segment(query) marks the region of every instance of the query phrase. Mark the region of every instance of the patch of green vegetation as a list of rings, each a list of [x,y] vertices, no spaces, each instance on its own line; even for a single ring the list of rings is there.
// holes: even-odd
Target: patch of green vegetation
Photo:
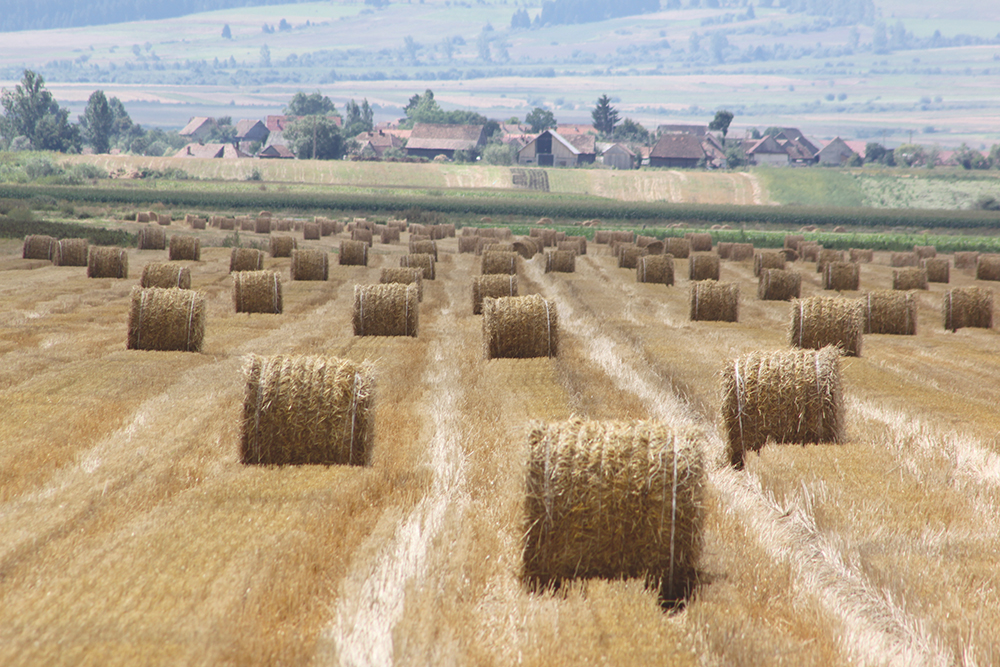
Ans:
[[[814,167],[808,168],[781,168],[759,167],[752,171],[767,188],[771,199],[783,205],[833,207],[864,207],[864,194],[856,179],[847,171]]]

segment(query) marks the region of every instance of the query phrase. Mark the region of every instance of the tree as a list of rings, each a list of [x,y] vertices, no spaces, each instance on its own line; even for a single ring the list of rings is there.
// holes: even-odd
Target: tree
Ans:
[[[342,158],[346,149],[343,138],[336,123],[332,120],[323,116],[312,115],[300,118],[288,124],[284,132],[284,136],[290,149],[300,159],[314,159],[329,160]]]
[[[924,148],[918,144],[903,144],[896,148],[894,152],[894,156],[898,162],[910,167],[923,165],[926,160],[926,154]]]
[[[638,144],[648,144],[650,137],[649,131],[640,124],[626,117],[618,126],[613,129],[613,137],[614,141]]]
[[[979,170],[989,168],[989,160],[978,151],[971,149],[966,143],[962,143],[953,158],[966,170],[974,169]]]
[[[734,117],[733,113],[727,110],[721,110],[716,113],[714,118],[709,125],[709,129],[715,131],[721,131],[723,139],[722,143],[725,147],[725,142],[729,127]]]
[[[223,39],[231,40],[232,38],[231,30],[229,24],[225,24],[222,30],[221,35]]]
[[[599,98],[592,113],[593,127],[601,134],[607,136],[612,135],[615,126],[618,122],[618,111],[611,104],[610,98],[605,94]]]
[[[307,94],[300,91],[295,94],[290,102],[285,109],[285,114],[295,116],[326,115],[337,115],[334,103],[327,97],[318,92]]]
[[[507,144],[500,142],[491,142],[482,150],[482,161],[488,164],[495,165],[511,165],[516,161],[517,151],[516,147],[512,144]]]
[[[536,107],[525,116],[525,123],[530,125],[532,133],[539,133],[547,129],[556,127],[557,123],[556,119],[551,111],[540,107]]]
[[[882,161],[886,152],[885,148],[880,144],[876,142],[869,142],[866,144],[865,155],[865,163],[876,163]]]
[[[9,142],[19,137],[25,137],[33,150],[51,150],[65,152],[74,152],[79,150],[81,141],[78,127],[68,122],[69,111],[60,108],[51,93],[44,88],[44,78],[30,70],[24,70],[21,82],[12,90],[3,90],[0,100],[5,112],[3,127],[3,133]]]
[[[736,168],[746,165],[747,162],[746,155],[743,148],[736,142],[725,149],[725,154],[728,167],[729,169]]]
[[[262,67],[271,67],[272,64],[270,50],[266,43],[260,48],[259,55],[259,65]]]
[[[348,137],[353,137],[363,132],[369,132],[373,130],[373,112],[366,98],[363,100],[363,104],[359,105],[352,99],[345,106],[345,116],[343,134]]]
[[[79,118],[80,124],[83,130],[83,136],[86,141],[93,149],[95,153],[101,154],[109,152],[111,136],[115,120],[109,104],[103,91],[97,90],[90,95],[84,115]]]

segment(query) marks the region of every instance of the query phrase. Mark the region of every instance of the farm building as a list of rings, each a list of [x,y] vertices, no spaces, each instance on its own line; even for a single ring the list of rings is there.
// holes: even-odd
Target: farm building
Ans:
[[[214,143],[203,144],[199,143],[191,143],[179,150],[173,157],[184,158],[203,158],[224,159],[243,158],[252,157],[230,144]]]
[[[819,164],[845,165],[851,158],[857,154],[850,146],[839,137],[836,137],[820,150],[817,155]]]
[[[772,136],[765,136],[747,146],[746,153],[749,163],[756,165],[787,166],[790,164],[789,152]]]
[[[369,155],[381,159],[386,151],[391,148],[403,149],[404,143],[403,139],[391,132],[383,130],[376,130],[369,132],[364,132],[356,136],[355,139],[358,143],[360,148],[360,154],[364,156]]]
[[[649,163],[650,167],[696,168],[699,162],[707,156],[702,144],[701,139],[696,135],[684,133],[663,134],[651,150]]]
[[[209,136],[216,126],[216,122],[213,118],[203,117],[193,117],[183,129],[179,132],[180,136],[188,137],[193,141],[198,142],[202,142]]]
[[[411,133],[405,149],[408,155],[430,159],[442,155],[449,159],[453,159],[456,151],[460,150],[469,151],[478,150],[485,146],[486,138],[483,125],[456,125],[416,123]]]
[[[259,120],[249,119],[241,119],[236,126],[236,139],[241,150],[245,152],[250,152],[249,148],[251,144],[256,143],[264,144],[268,137],[269,133],[265,124]]]
[[[554,166],[576,166],[579,162],[581,151],[570,141],[554,130],[545,130],[532,140],[518,152],[518,164],[523,165]]]
[[[258,152],[257,157],[264,159],[294,159],[295,155],[287,146],[279,144],[271,144]]]
[[[615,143],[598,145],[601,155],[601,160],[603,165],[616,169],[633,169],[636,163],[636,156],[625,144]]]

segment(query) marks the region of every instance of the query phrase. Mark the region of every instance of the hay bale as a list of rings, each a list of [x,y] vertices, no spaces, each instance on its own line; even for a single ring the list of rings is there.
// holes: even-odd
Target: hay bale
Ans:
[[[151,262],[144,267],[140,280],[140,287],[145,288],[155,287],[164,289],[175,288],[187,290],[191,288],[191,275],[189,267],[167,262],[161,263]]]
[[[688,240],[690,244],[690,248],[691,252],[711,252],[713,248],[711,233],[686,233],[685,236]]]
[[[400,267],[415,268],[419,268],[423,270],[423,280],[435,280],[435,264],[433,255],[423,253],[405,255],[400,258]]]
[[[518,288],[517,275],[489,274],[472,278],[472,312],[477,315],[482,313],[483,298],[518,297]]]
[[[893,289],[898,290],[910,290],[915,289],[924,290],[928,290],[928,279],[927,272],[924,268],[918,267],[907,267],[893,270]]]
[[[491,298],[484,298],[482,302],[484,355],[486,359],[512,358],[555,357],[558,351],[558,316],[555,304],[537,295]]]
[[[258,313],[279,314],[283,312],[282,288],[280,277],[276,271],[239,271],[232,274],[234,279],[233,298],[236,313]]]
[[[739,309],[739,287],[737,283],[721,283],[715,280],[701,280],[691,282],[689,296],[690,321],[714,321],[737,322]]]
[[[558,251],[567,251],[572,252],[576,255],[580,255],[585,254],[585,239],[583,245],[575,239],[573,240],[566,240],[558,242],[556,247]]]
[[[557,587],[566,580],[595,578],[614,579],[639,578],[648,586],[658,588],[661,600],[677,600],[690,594],[703,544],[706,473],[703,458],[703,435],[691,429],[677,429],[658,421],[587,421],[575,418],[565,422],[535,426],[529,435],[522,575],[529,588],[536,591]]]
[[[329,277],[329,256],[326,251],[319,249],[296,249],[291,252],[290,274],[291,280],[312,281],[326,281]]]
[[[820,349],[830,345],[838,346],[845,355],[861,357],[864,326],[863,322],[864,316],[862,304],[859,300],[824,296],[814,296],[793,301],[792,314],[789,331],[791,346],[805,349]]]
[[[236,222],[235,218],[229,217],[222,217],[219,222],[219,229],[224,231],[227,230],[234,230],[235,228]]]
[[[169,226],[172,222],[172,218],[171,214],[167,213],[159,213],[156,217],[156,221],[159,225],[164,226]]]
[[[690,254],[690,243],[687,238],[673,237],[666,237],[664,240],[664,253],[672,255],[675,259],[687,259]]]
[[[650,255],[660,255],[664,254],[665,245],[663,241],[656,241],[646,246],[647,253]]]
[[[820,252],[823,250],[823,246],[817,243],[807,242],[800,242],[797,250],[800,258],[804,261],[818,261]]]
[[[363,242],[369,246],[373,245],[373,232],[369,229],[356,229],[352,231],[351,240]]]
[[[127,349],[139,350],[200,352],[204,336],[206,316],[206,298],[196,291],[183,289],[143,288],[137,286],[132,289],[128,324]]]
[[[271,212],[266,210],[263,210],[258,213],[258,218],[271,219],[273,216]]]
[[[640,248],[633,244],[622,244],[617,248],[618,264],[619,268],[632,269],[636,269],[639,258],[648,255],[648,251],[644,248]]]
[[[241,423],[240,457],[243,464],[282,465],[323,465],[336,464],[365,465],[369,462],[374,435],[374,377],[370,366],[334,357],[287,355],[265,356],[249,355],[244,368],[246,382]]]
[[[890,256],[890,266],[899,268],[904,267],[919,267],[919,256],[914,252],[892,252]]]
[[[271,231],[272,221],[270,217],[257,217],[254,221],[253,232],[261,234],[270,234]]]
[[[293,221],[288,219],[281,219],[277,220],[272,220],[271,231],[284,232],[288,232],[292,231],[293,225]]]
[[[150,223],[150,216],[148,212],[137,212],[135,216],[135,222],[140,223]]]
[[[319,224],[311,222],[305,222],[302,228],[304,240],[319,240],[321,237],[321,227]]]
[[[493,240],[481,242],[479,250],[479,254],[489,251],[498,252],[516,252],[514,246],[514,242],[500,242]]]
[[[658,240],[654,236],[637,235],[635,242],[636,246],[643,248],[645,248]]]
[[[792,270],[763,268],[758,278],[757,299],[762,300],[786,301],[801,297],[801,274]]]
[[[458,253],[469,253],[476,254],[478,253],[481,241],[481,237],[474,235],[463,235],[458,238]]]
[[[759,277],[762,269],[785,269],[785,257],[783,253],[779,251],[760,251],[755,253],[754,260],[753,275]]]
[[[658,255],[649,255],[639,258],[637,262],[636,273],[636,279],[638,283],[652,283],[661,284],[669,286],[674,284],[674,266],[673,257],[668,254],[662,254]]]
[[[635,242],[635,233],[631,231],[618,230],[612,232],[612,243],[616,242],[629,244]]]
[[[980,253],[973,251],[956,251],[953,256],[953,262],[956,269],[975,269]]]
[[[247,216],[245,216],[238,219],[241,231],[254,232],[256,228],[256,224],[255,219]]]
[[[157,213],[152,211],[148,211],[146,214],[147,219],[151,223],[155,223],[158,221],[158,217]]]
[[[780,251],[784,257],[786,262],[794,262],[798,260],[799,256],[797,251],[792,249],[784,249]]]
[[[920,260],[935,258],[936,256],[936,246],[928,246],[914,245],[913,251]]]
[[[529,231],[529,237],[539,240],[543,248],[549,247],[553,247],[557,244],[556,237],[556,230],[548,229],[530,228]]]
[[[462,227],[460,237],[478,237],[480,234],[480,229],[476,227],[466,226]]]
[[[418,293],[416,284],[407,285],[393,283],[372,285],[355,285],[355,297],[352,318],[354,336],[407,336],[416,337],[418,333],[419,315]]]
[[[137,246],[138,250],[164,250],[167,246],[167,238],[165,230],[155,227],[143,227],[138,230],[137,239]]]
[[[798,250],[798,243],[805,241],[805,237],[801,235],[788,234],[784,236],[783,249]]]
[[[991,329],[993,325],[993,290],[973,285],[972,287],[956,288],[946,291],[942,304],[942,312],[944,323],[944,329],[954,332],[961,328],[984,328]]]
[[[264,253],[260,250],[252,248],[233,247],[231,251],[229,270],[230,272],[239,271],[257,271],[263,269],[264,257]]]
[[[817,273],[824,273],[827,265],[834,262],[845,262],[844,252],[837,250],[824,248],[824,249],[819,250],[816,261],[816,269]]]
[[[415,285],[417,290],[417,295],[418,301],[422,301],[422,297],[423,291],[422,287],[423,269],[419,268],[397,267],[386,267],[381,269],[380,278],[380,284],[390,284]]]
[[[729,259],[732,247],[734,244],[731,242],[724,242],[720,241],[716,246],[715,250],[720,259]]]
[[[594,234],[594,243],[599,244],[610,244],[612,240],[612,232],[609,230],[596,230]]]
[[[362,241],[354,240],[342,240],[339,246],[339,253],[338,260],[340,265],[351,266],[368,266],[368,245]]]
[[[728,361],[723,372],[723,395],[722,414],[730,463],[737,469],[743,468],[746,451],[758,451],[768,442],[779,444],[838,443],[844,441],[845,429],[844,406],[840,372],[840,351],[835,347],[825,347],[819,350],[795,350],[775,352],[756,352]]]
[[[191,228],[194,229],[202,230],[206,229],[207,221],[205,217],[193,216],[189,223]]]
[[[272,236],[269,240],[269,253],[272,258],[281,257],[290,257],[292,250],[297,249],[297,241],[294,237],[288,236]]]
[[[545,253],[545,273],[556,272],[575,272],[575,260],[577,254],[575,250],[556,250]]]
[[[436,241],[432,240],[424,240],[414,241],[411,239],[409,243],[409,254],[428,254],[434,257],[435,262],[438,260],[438,250]]]
[[[401,235],[398,227],[392,227],[386,226],[381,232],[379,236],[381,244],[399,243]]]
[[[128,278],[128,256],[125,249],[117,247],[90,246],[88,257],[87,274],[88,278],[111,278],[124,279]]]
[[[481,274],[502,274],[515,275],[517,271],[519,255],[515,252],[493,251],[483,251],[481,258]]]
[[[511,244],[514,251],[520,255],[525,259],[532,259],[541,249],[534,239],[526,237],[522,237]]]
[[[992,281],[1000,281],[1000,255],[994,254],[982,254],[977,258],[976,267],[976,274],[975,276],[977,280]]]
[[[925,271],[927,275],[927,279],[929,283],[950,283],[950,261],[946,258],[935,258],[922,259],[922,267]]]
[[[860,298],[863,309],[864,334],[916,335],[917,325],[917,304],[916,293],[912,291],[882,290],[876,290],[866,294]]]
[[[874,251],[871,249],[863,249],[851,248],[849,251],[849,261],[856,263],[872,263],[874,256]]]
[[[730,248],[729,259],[731,261],[738,262],[751,261],[755,256],[753,243],[733,243]]]
[[[719,281],[720,273],[720,258],[715,254],[708,252],[696,252],[691,254],[689,261],[689,280],[693,281],[712,280]]]
[[[196,261],[200,261],[200,239],[193,236],[187,236],[173,235],[170,239],[168,255],[168,259],[172,261],[187,260]]]
[[[848,291],[855,291],[859,289],[860,281],[860,264],[849,262],[838,261],[827,264],[823,273],[823,287],[825,290]]]
[[[89,241],[84,238],[75,238],[73,239],[65,239],[59,240],[56,246],[56,252],[54,260],[54,264],[58,266],[87,266],[88,262]]]

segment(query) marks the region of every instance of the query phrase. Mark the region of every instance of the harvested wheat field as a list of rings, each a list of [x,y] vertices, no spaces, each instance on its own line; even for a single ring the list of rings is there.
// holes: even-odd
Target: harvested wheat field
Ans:
[[[209,231],[191,230],[203,239],[200,262],[190,264],[190,288],[205,298],[201,352],[127,350],[130,297],[147,264],[166,262],[167,250],[128,250],[129,278],[89,278],[84,269],[21,258],[21,243],[0,241],[0,595],[0,664],[63,665],[642,665],[990,665],[1000,656],[1000,412],[1000,337],[995,329],[942,327],[942,300],[949,289],[993,286],[964,269],[916,294],[917,335],[865,334],[863,357],[839,357],[843,428],[835,443],[769,444],[746,453],[741,471],[731,467],[723,418],[726,363],[746,355],[787,353],[792,302],[757,300],[752,264],[727,263],[724,276],[741,290],[739,322],[690,321],[687,259],[675,258],[678,289],[637,281],[604,246],[577,258],[575,273],[545,274],[544,255],[518,261],[518,294],[541,297],[558,311],[558,355],[525,359],[483,358],[483,317],[468,308],[470,284],[480,273],[480,257],[459,253],[457,238],[439,239],[435,281],[424,281],[419,336],[354,336],[352,321],[356,286],[377,284],[382,268],[398,267],[409,241],[372,247],[367,266],[330,265],[328,281],[285,281],[281,317],[234,313],[229,249],[210,245]],[[365,368],[365,455],[352,465],[243,464],[243,416],[256,414],[248,389],[249,355],[280,359],[322,358],[327,368]],[[545,479],[574,491],[593,520],[552,520],[541,531],[574,553],[604,558],[575,580],[572,568],[538,570],[537,541],[524,562],[529,520],[548,496]],[[531,434],[575,418],[572,451],[553,459]],[[317,397],[287,413],[289,430],[322,412],[324,387],[300,385],[294,394]],[[889,290],[894,280],[887,252],[864,268],[865,290]],[[802,275],[801,298],[823,295],[822,274],[791,264]],[[629,448],[616,434],[640,433],[652,423],[662,436]],[[291,258],[262,256],[263,269],[289,276]],[[344,239],[333,234],[309,245],[332,253]],[[357,414],[344,393],[336,414]],[[631,526],[625,543],[606,533]],[[346,417],[333,429],[348,441]],[[578,468],[544,467],[557,459]],[[653,488],[647,503],[634,494]]]

